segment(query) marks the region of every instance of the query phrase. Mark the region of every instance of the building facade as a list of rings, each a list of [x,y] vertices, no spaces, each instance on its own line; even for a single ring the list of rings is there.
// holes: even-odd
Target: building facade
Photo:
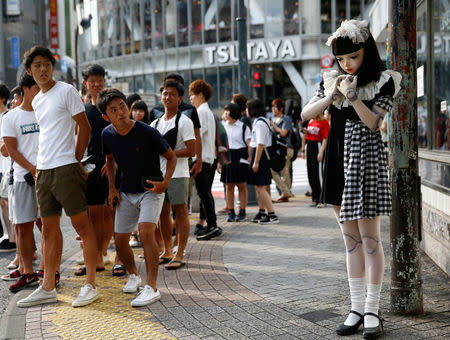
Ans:
[[[94,61],[101,63],[108,71],[110,84],[120,87],[124,92],[136,92],[146,94],[158,100],[158,89],[165,75],[170,72],[180,72],[188,82],[200,78],[210,82],[214,89],[214,95],[210,102],[211,107],[215,109],[221,108],[231,100],[232,94],[238,92],[237,11],[238,0],[98,0],[84,2],[78,9],[84,18],[92,14],[91,26],[80,33],[80,63],[82,67]],[[324,43],[332,31],[346,18],[368,18],[368,13],[374,1],[360,0],[297,1],[293,0],[244,0],[248,42],[247,46],[250,74],[250,85],[253,97],[260,97],[267,104],[276,97],[296,100],[298,104],[305,103],[313,94],[322,71],[321,58],[330,54],[330,50]]]

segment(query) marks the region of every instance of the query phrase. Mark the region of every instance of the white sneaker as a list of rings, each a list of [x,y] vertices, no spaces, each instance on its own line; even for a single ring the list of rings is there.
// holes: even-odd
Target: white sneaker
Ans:
[[[41,287],[43,286],[39,286],[38,288],[27,297],[18,301],[17,303],[17,307],[29,307],[41,304],[49,303],[53,303],[57,302],[57,294],[56,289],[54,289],[50,291],[46,291]]]
[[[123,289],[123,292],[126,293],[136,293],[139,285],[142,281],[140,277],[134,274],[130,274],[128,279]]]
[[[131,301],[131,306],[135,307],[139,307],[148,305],[156,301],[160,300],[161,296],[159,290],[155,292],[152,287],[148,286],[150,285],[145,285],[145,286],[140,292],[135,299]]]
[[[77,264],[80,265],[84,265],[85,264],[84,259],[85,258],[80,258],[82,259],[77,260]]]
[[[79,307],[87,305],[93,302],[99,298],[98,292],[96,288],[95,288],[90,284],[86,284],[86,285],[82,287],[79,294],[76,299],[72,302],[72,307]]]

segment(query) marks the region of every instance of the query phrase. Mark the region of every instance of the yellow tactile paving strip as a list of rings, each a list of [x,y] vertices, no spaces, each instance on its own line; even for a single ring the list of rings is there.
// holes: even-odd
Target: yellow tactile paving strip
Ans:
[[[115,277],[111,276],[112,265],[107,265],[104,272],[97,273],[96,280],[100,296],[99,300],[87,306],[79,308],[74,308],[70,305],[75,298],[84,282],[85,277],[77,277],[70,273],[64,278],[62,287],[58,289],[58,302],[54,307],[54,314],[48,315],[48,320],[55,324],[49,330],[63,339],[175,339],[161,333],[164,327],[160,324],[152,321],[152,316],[145,307],[141,310],[131,307],[130,301],[134,298],[134,294],[123,294],[122,289],[127,277]],[[141,249],[135,251],[136,255],[142,253]],[[109,258],[113,260],[115,254],[111,253]]]

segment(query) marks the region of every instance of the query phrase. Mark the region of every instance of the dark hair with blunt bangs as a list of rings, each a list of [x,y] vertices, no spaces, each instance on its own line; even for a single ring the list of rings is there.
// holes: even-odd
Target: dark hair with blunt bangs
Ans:
[[[334,56],[338,55],[349,54],[357,51],[362,47],[364,50],[364,59],[356,75],[358,76],[358,87],[364,86],[373,81],[378,81],[382,73],[386,68],[384,63],[381,59],[374,39],[370,32],[368,39],[363,43],[357,44],[353,44],[350,38],[344,37],[339,37],[333,40],[331,45]],[[337,63],[338,67],[341,74],[347,74],[340,66],[338,62]]]
[[[20,94],[23,98],[24,90],[23,92],[23,87],[25,87],[29,89],[34,85],[37,85],[33,77],[31,76],[26,72],[24,72],[21,76],[19,80],[18,86],[19,88]]]
[[[4,84],[0,83],[0,98],[2,98],[4,103],[5,106],[10,96],[10,91],[8,87]]]
[[[132,111],[135,110],[140,110],[144,111],[143,123],[144,122],[148,124],[149,117],[149,113],[147,104],[144,101],[140,100],[136,100],[132,105],[130,109],[130,118],[132,118]]]
[[[229,111],[229,114],[231,118],[235,120],[239,120],[240,119],[242,115],[241,113],[241,109],[239,105],[235,103],[228,103],[223,109]]]
[[[180,97],[183,97],[185,90],[183,86],[179,82],[172,80],[168,80],[163,83],[160,88],[161,95],[165,88],[169,87],[176,88],[177,91]]]
[[[167,81],[168,79],[172,79],[176,81],[182,85],[184,86],[184,79],[180,74],[176,73],[169,73],[169,74],[165,76],[164,81]]]
[[[246,106],[248,110],[248,112],[251,118],[264,117],[266,114],[264,103],[259,99],[257,98],[255,99],[251,99],[247,101]]]
[[[135,101],[140,100],[142,99],[140,95],[136,93],[135,93],[128,95],[126,98],[126,103],[128,108],[130,109],[132,105]]]
[[[105,78],[106,74],[104,67],[98,64],[90,64],[92,65],[88,65],[82,72],[82,76],[84,81],[87,81],[89,77],[89,76],[93,75],[98,76],[96,75],[101,76],[104,78]]]
[[[109,88],[101,91],[99,95],[97,106],[98,110],[103,114],[107,115],[106,111],[107,107],[111,102],[113,100],[117,98],[122,99],[126,104],[126,96],[120,91],[114,88]]]
[[[31,67],[31,65],[35,57],[40,56],[47,58],[52,64],[54,66],[56,62],[56,61],[52,53],[48,48],[41,46],[34,46],[29,50],[24,53],[24,58],[23,62],[25,66],[26,69]]]

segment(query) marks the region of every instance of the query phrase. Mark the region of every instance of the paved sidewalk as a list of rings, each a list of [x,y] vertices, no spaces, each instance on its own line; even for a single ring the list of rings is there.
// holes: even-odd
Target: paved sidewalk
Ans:
[[[8,315],[7,333],[11,339],[96,339],[151,339],[175,338],[182,339],[337,339],[335,329],[344,319],[350,306],[345,267],[345,256],[343,242],[331,208],[309,208],[307,199],[302,197],[276,207],[281,220],[281,224],[263,226],[251,223],[223,223],[224,234],[215,240],[199,242],[192,238],[188,245],[185,268],[175,271],[168,271],[160,268],[158,282],[162,295],[162,300],[147,307],[132,309],[129,304],[133,296],[121,293],[125,278],[112,278],[109,265],[98,277],[101,299],[90,306],[74,309],[70,305],[84,280],[72,276],[79,253],[63,263],[63,277],[57,304],[23,309],[14,308],[13,302],[30,292],[21,292],[13,298],[7,311]],[[418,316],[406,317],[389,314],[389,240],[388,219],[383,219],[383,235],[387,266],[383,288],[381,305],[385,323],[385,339],[450,339],[450,289],[448,276],[441,271],[426,256],[422,255],[422,271],[425,314]],[[141,274],[145,275],[142,260],[137,260]],[[363,338],[360,331],[350,339]],[[24,322],[26,329],[17,329],[20,322]],[[256,208],[249,208],[250,216],[254,214]]]

